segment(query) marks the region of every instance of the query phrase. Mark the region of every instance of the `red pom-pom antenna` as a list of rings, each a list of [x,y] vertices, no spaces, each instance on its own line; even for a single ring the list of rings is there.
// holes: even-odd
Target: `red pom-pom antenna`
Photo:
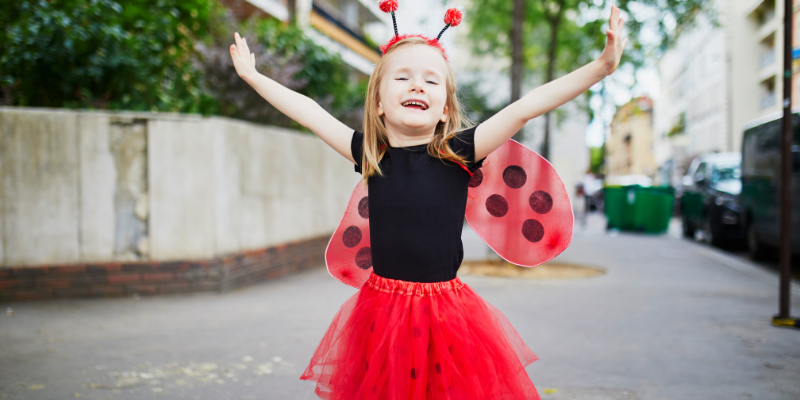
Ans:
[[[445,12],[444,21],[446,25],[440,32],[436,39],[440,39],[443,33],[450,27],[459,25],[462,21],[463,15],[462,11],[456,8],[450,8]]]
[[[456,8],[451,8],[446,11],[444,18],[444,23],[454,27],[460,24],[462,20],[463,16],[462,11]]]
[[[398,4],[397,0],[384,0],[379,3],[379,7],[383,12],[391,14],[392,18],[395,35],[395,37],[399,36],[397,25],[394,12],[398,9]]]
[[[398,7],[398,3],[397,0],[384,0],[379,3],[379,7],[383,12],[387,13],[391,13],[396,11]],[[459,20],[460,22],[460,18],[459,16]]]

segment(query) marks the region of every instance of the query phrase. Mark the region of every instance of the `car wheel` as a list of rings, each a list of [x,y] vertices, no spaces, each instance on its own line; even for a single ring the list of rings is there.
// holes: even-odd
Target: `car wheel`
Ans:
[[[711,219],[710,213],[706,213],[704,221],[704,234],[706,242],[712,245],[712,246],[721,247],[725,244],[718,232],[715,228],[712,220]]]
[[[695,231],[695,229],[687,219],[685,216],[682,219],[682,228],[683,236],[687,238],[694,239]]]
[[[767,250],[764,245],[759,238],[754,224],[748,221],[746,239],[750,254],[753,260],[763,260],[767,258]]]

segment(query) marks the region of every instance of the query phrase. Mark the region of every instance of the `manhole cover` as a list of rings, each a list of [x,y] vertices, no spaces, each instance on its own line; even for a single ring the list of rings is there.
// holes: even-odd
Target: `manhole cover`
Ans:
[[[517,278],[540,279],[573,279],[586,278],[605,274],[605,270],[603,269],[572,264],[549,262],[532,268],[518,266],[510,263],[504,260],[498,261],[471,261],[463,262],[457,273],[465,274]]]

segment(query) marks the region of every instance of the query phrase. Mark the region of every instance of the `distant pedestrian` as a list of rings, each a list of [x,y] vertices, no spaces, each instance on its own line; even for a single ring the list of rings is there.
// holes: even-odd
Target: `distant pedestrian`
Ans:
[[[573,197],[572,205],[576,223],[579,223],[582,229],[585,230],[587,222],[587,214],[586,199],[584,187],[582,183],[578,183],[576,186],[576,193],[574,199]]]
[[[481,166],[488,155],[502,146],[527,122],[577,97],[617,68],[626,39],[621,38],[622,24],[618,8],[612,7],[607,45],[599,59],[563,77],[535,89],[478,126],[469,127],[457,101],[455,77],[438,40],[416,35],[397,35],[382,48],[383,56],[375,67],[367,89],[363,133],[345,126],[308,98],[278,84],[255,71],[255,58],[237,32],[231,53],[237,73],[276,108],[310,130],[355,165],[368,189],[368,196],[353,199],[345,217],[357,222],[369,219],[368,232],[352,224],[339,239],[344,243],[342,252],[328,252],[328,269],[336,278],[360,288],[338,311],[301,378],[317,382],[316,392],[321,398],[342,400],[371,399],[391,400],[438,399],[539,399],[538,394],[524,368],[537,359],[503,314],[455,276],[464,254],[460,237],[470,186],[518,195],[527,178],[521,165],[508,165],[497,186],[482,186]],[[541,189],[525,196],[525,202],[509,202],[499,193],[486,198],[484,223],[494,229],[491,234],[550,246],[558,244],[559,235],[548,236],[542,223],[563,203]],[[461,22],[461,12],[452,8],[445,14],[446,29]],[[380,8],[394,17],[397,0],[381,1]],[[520,162],[539,162],[533,154]],[[567,195],[555,172],[549,179],[556,180]],[[368,238],[371,247],[357,247]],[[542,159],[540,168],[553,168]]]

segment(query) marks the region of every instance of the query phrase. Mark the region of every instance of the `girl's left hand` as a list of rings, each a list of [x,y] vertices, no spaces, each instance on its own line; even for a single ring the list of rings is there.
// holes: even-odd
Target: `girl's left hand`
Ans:
[[[622,34],[624,25],[624,20],[619,17],[620,13],[620,9],[616,6],[612,6],[611,14],[609,22],[609,29],[606,30],[607,38],[607,43],[605,48],[598,60],[606,66],[609,76],[618,67],[624,48],[628,42],[628,38],[622,38]]]

